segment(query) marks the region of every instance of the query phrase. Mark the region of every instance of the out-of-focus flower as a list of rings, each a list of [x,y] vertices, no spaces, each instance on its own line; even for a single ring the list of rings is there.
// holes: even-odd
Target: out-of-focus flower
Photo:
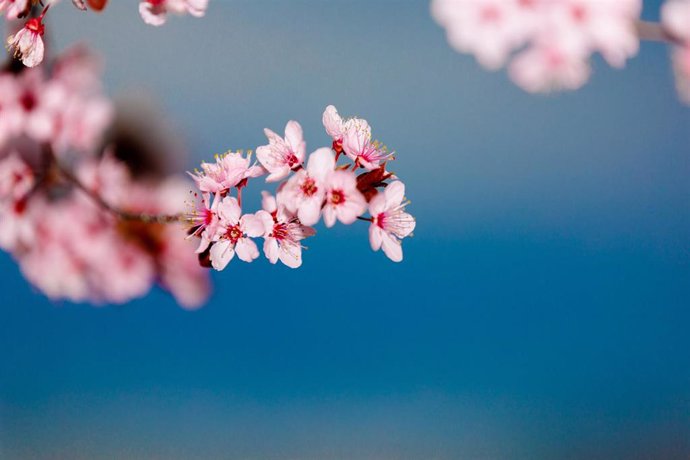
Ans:
[[[667,0],[662,6],[661,13],[662,25],[669,33],[677,39],[684,42],[690,42],[690,0]]]
[[[314,229],[301,223],[299,219],[284,206],[277,204],[275,199],[267,192],[263,192],[263,209],[256,214],[261,220],[265,229],[263,251],[273,265],[279,260],[289,268],[298,268],[302,263],[302,249],[301,240],[316,234]]]
[[[588,59],[580,53],[563,47],[557,42],[545,42],[545,43],[533,46],[516,57],[510,64],[509,71],[511,78],[523,89],[530,92],[547,92],[555,90],[574,90],[579,88],[587,82],[591,71]]]
[[[676,84],[679,94],[685,103],[690,104],[690,43],[682,47],[676,47],[672,52],[672,57],[674,69],[676,77]]]
[[[30,4],[30,0],[0,0],[0,13],[6,10],[6,15],[7,19],[15,19],[28,10]]]
[[[281,137],[274,132],[267,128],[264,131],[269,141],[268,145],[261,146],[256,149],[257,157],[262,166],[270,173],[266,180],[270,182],[278,181],[288,176],[291,171],[301,166],[306,154],[306,144],[303,138],[303,130],[299,123],[291,120],[287,124],[285,128],[285,138]]]
[[[672,58],[673,66],[676,78],[676,85],[680,96],[686,103],[690,104],[690,0],[668,0],[663,4],[661,14],[662,20],[662,24],[666,31],[680,43],[674,46],[672,52]]]
[[[16,151],[11,151],[9,154],[0,160],[0,201],[9,200],[19,200],[25,198],[26,194],[31,190],[35,182],[33,171],[29,165],[24,162]]]
[[[511,75],[518,85],[531,92],[579,88],[589,77],[589,59],[592,53],[599,52],[612,67],[623,67],[627,59],[638,53],[639,41],[635,29],[635,20],[639,18],[642,5],[641,0],[432,0],[432,12],[437,21],[446,29],[450,44],[459,51],[474,54],[482,65],[490,69],[499,69],[510,59],[512,53],[527,44],[527,49],[522,52],[511,65]]]
[[[197,17],[203,17],[208,6],[208,0],[142,0],[139,4],[139,11],[142,18],[147,24],[155,26],[161,26],[167,21],[167,17],[169,13],[180,15],[188,14]]]
[[[7,89],[0,92],[0,147],[12,139],[22,135],[27,136],[36,142],[49,143],[58,154],[70,152],[93,152],[99,145],[106,127],[111,123],[113,116],[112,103],[104,97],[99,83],[100,67],[94,57],[83,51],[74,50],[66,52],[66,58],[58,60],[52,75],[47,75],[43,68],[28,69],[18,74],[0,72],[0,89]]]
[[[369,233],[371,247],[375,251],[382,249],[388,258],[395,262],[400,262],[403,258],[402,247],[400,241],[411,234],[415,227],[416,223],[413,217],[404,210],[407,205],[404,198],[405,188],[401,181],[394,181],[387,186],[383,192],[376,195],[369,204],[369,212],[372,217]]]

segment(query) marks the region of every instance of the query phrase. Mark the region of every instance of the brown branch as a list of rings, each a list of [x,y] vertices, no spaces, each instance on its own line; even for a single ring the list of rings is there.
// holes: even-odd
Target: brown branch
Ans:
[[[170,223],[184,222],[186,220],[184,216],[180,214],[169,215],[163,214],[135,213],[123,210],[115,207],[106,201],[97,193],[86,186],[70,171],[63,167],[56,160],[55,164],[57,169],[62,177],[79,190],[85,194],[96,204],[105,210],[111,213],[120,219],[128,221],[139,221],[145,223],[169,224]]]
[[[639,38],[642,40],[664,42],[674,44],[682,44],[682,41],[668,32],[661,23],[639,20],[635,22],[635,28]]]

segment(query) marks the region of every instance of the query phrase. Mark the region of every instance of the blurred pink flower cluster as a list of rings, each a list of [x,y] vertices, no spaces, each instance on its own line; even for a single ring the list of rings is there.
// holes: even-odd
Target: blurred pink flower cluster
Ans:
[[[332,141],[331,148],[319,148],[307,157],[302,128],[296,121],[288,121],[284,137],[270,130],[264,130],[269,143],[256,148],[257,163],[251,161],[251,153],[231,152],[218,156],[214,163],[202,163],[201,168],[192,174],[202,198],[198,208],[189,216],[192,227],[190,234],[201,239],[196,252],[216,270],[223,270],[236,254],[240,260],[251,262],[261,255],[254,239],[263,238],[263,253],[274,264],[279,261],[294,269],[302,264],[302,240],[315,234],[314,226],[323,218],[326,227],[332,227],[337,222],[348,225],[360,220],[369,222],[371,247],[375,250],[382,249],[391,260],[398,262],[403,259],[401,240],[410,235],[415,227],[415,219],[406,212],[405,186],[385,167],[393,157],[386,147],[372,139],[371,129],[366,120],[358,118],[342,119],[334,106],[328,106],[322,116],[323,124]],[[275,195],[263,191],[262,209],[253,213],[242,213],[242,191],[250,179],[267,175],[266,182],[279,182]],[[337,164],[340,158],[349,159],[345,164]],[[368,211],[369,217],[362,217]]]
[[[114,111],[111,102],[102,94],[99,62],[81,47],[67,52],[53,63],[49,74],[44,67],[32,69],[11,67],[0,73],[0,247],[13,255],[27,279],[51,299],[95,303],[122,303],[147,293],[156,281],[171,292],[184,307],[196,307],[202,304],[209,292],[207,273],[199,265],[185,233],[185,227],[179,223],[166,224],[137,219],[137,215],[162,215],[182,212],[191,185],[180,179],[141,180],[132,177],[126,165],[118,160],[103,147],[104,134],[113,121]],[[123,215],[114,209],[127,211]]]
[[[676,43],[673,48],[672,53],[672,59],[675,71],[678,90],[680,95],[686,102],[690,104],[690,0],[667,0],[662,9],[662,23],[666,31]]]
[[[43,38],[45,31],[45,25],[43,21],[50,7],[58,2],[58,0],[0,0],[0,14],[4,14],[8,20],[15,20],[28,18],[22,27],[8,37],[6,42],[8,49],[12,50],[16,58],[21,60],[26,67],[35,67],[43,61],[45,50]],[[197,17],[201,17],[205,14],[209,0],[140,0],[139,5],[139,12],[144,22],[151,25],[158,26],[163,25],[167,20],[169,14],[183,15],[187,14]],[[83,11],[89,9],[99,12],[106,8],[108,0],[72,0],[73,5]],[[32,9],[41,6],[42,12],[35,17],[31,17]]]
[[[432,0],[432,13],[437,22],[445,28],[449,42],[457,51],[473,54],[482,65],[493,70],[508,64],[508,70],[511,77],[519,86],[530,92],[544,92],[554,90],[573,90],[579,88],[590,78],[590,56],[597,51],[612,66],[619,68],[623,67],[627,59],[637,54],[639,43],[635,23],[641,14],[642,0]]]

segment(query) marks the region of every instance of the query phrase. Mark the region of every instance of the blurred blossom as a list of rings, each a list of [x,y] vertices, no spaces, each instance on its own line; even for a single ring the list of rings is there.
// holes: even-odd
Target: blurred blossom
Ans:
[[[593,53],[599,52],[612,67],[623,67],[627,59],[638,52],[639,42],[635,29],[635,20],[639,18],[642,4],[640,0],[432,0],[432,13],[437,22],[445,28],[449,42],[457,51],[473,54],[484,67],[494,70],[504,66],[515,52],[519,53],[511,65],[510,75],[519,86],[530,92],[542,92],[557,89],[578,89],[589,79],[589,59]]]
[[[664,28],[678,43],[673,47],[672,54],[673,67],[675,72],[678,91],[681,97],[686,103],[690,104],[690,0],[667,0],[662,7],[661,15]]]
[[[137,219],[137,213],[174,215],[184,211],[191,183],[164,175],[132,176],[129,165],[116,157],[120,148],[115,137],[103,149],[105,133],[114,119],[113,103],[103,94],[100,80],[101,62],[82,47],[69,50],[56,60],[49,74],[46,67],[0,72],[0,157],[0,246],[14,256],[27,279],[51,299],[95,303],[123,303],[146,294],[156,281],[171,292],[182,306],[192,308],[202,305],[209,294],[210,287],[206,270],[199,266],[192,242],[186,240],[186,228],[180,223],[160,223]],[[149,133],[144,131],[137,136],[146,137]],[[156,150],[155,155],[165,154],[162,150]]]
[[[167,17],[170,13],[178,15],[188,14],[197,17],[203,17],[208,6],[208,0],[142,0],[139,4],[139,11],[142,18],[148,25],[158,26],[162,25],[167,21]]]

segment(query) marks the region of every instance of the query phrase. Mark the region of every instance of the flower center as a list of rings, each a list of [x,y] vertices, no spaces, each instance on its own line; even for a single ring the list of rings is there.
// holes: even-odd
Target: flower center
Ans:
[[[25,91],[20,98],[20,103],[26,112],[30,112],[36,107],[37,103],[36,97],[33,92],[29,91]]]
[[[305,196],[309,197],[313,196],[318,190],[318,188],[316,185],[315,181],[311,178],[308,177],[302,182],[301,187],[302,192]]]
[[[228,228],[226,233],[226,237],[233,243],[235,243],[242,237],[243,233],[241,229],[237,225]]]
[[[330,196],[330,200],[331,204],[336,205],[340,205],[344,203],[345,201],[345,195],[342,190],[332,190]]]
[[[273,237],[281,241],[287,238],[288,234],[287,224],[283,223],[278,223],[274,225],[273,232]]]

